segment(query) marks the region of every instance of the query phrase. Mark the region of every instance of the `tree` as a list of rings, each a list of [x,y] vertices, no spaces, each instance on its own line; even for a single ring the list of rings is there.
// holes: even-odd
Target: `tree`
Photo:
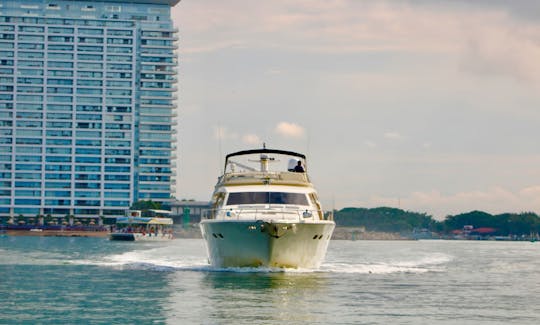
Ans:
[[[150,200],[144,201],[146,200],[141,200],[133,203],[130,208],[132,210],[140,210],[143,217],[148,217],[149,215],[148,209],[149,210],[157,210],[161,209],[161,203]]]
[[[362,208],[346,208],[335,212],[334,219],[339,226],[354,227],[364,227],[369,231],[394,232],[409,232],[415,229],[424,229],[434,230],[437,228],[438,222],[428,215],[424,213],[417,213],[394,208],[384,207],[370,209]]]

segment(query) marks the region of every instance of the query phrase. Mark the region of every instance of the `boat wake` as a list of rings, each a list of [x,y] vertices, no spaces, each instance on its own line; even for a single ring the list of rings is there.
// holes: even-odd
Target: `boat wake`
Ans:
[[[38,250],[21,253],[16,250],[8,250],[0,249],[0,265],[88,265],[126,270],[144,270],[160,272],[175,272],[190,271],[194,272],[233,273],[308,273],[331,274],[397,274],[401,273],[418,274],[430,272],[446,272],[449,264],[455,257],[439,252],[422,253],[414,255],[405,255],[400,257],[385,255],[353,256],[329,256],[319,269],[295,269],[260,267],[242,268],[238,267],[224,268],[216,268],[209,265],[204,251],[201,247],[200,242],[174,241],[165,245],[153,243],[146,245],[138,245],[127,251],[115,253],[102,251],[95,254],[85,254],[73,249],[67,252],[56,250]]]
[[[404,273],[417,274],[431,272],[445,272],[447,263],[453,260],[452,256],[440,253],[433,253],[428,256],[409,260],[379,261],[369,261],[361,263],[355,263],[335,261],[324,262],[319,269],[300,269],[257,267],[241,267],[217,268],[210,266],[204,258],[192,256],[182,256],[169,252],[167,247],[145,250],[137,250],[106,256],[97,260],[71,260],[72,264],[85,264],[132,270],[143,270],[169,272],[183,271],[206,272],[259,273],[307,273],[352,274],[381,274]]]
[[[403,273],[416,273],[439,272],[444,272],[446,269],[446,265],[453,259],[450,255],[439,253],[432,253],[431,255],[417,259],[392,261],[377,261],[362,263],[344,263],[330,262],[322,265],[320,271],[325,272],[355,274],[380,274]]]

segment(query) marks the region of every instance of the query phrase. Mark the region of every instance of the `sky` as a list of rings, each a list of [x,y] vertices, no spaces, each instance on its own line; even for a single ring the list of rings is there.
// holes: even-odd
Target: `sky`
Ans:
[[[172,11],[174,22],[179,29],[178,162],[176,193],[178,199],[209,200],[227,153],[263,147],[297,151],[307,155],[310,176],[326,209],[385,206],[429,214],[438,219],[468,211],[481,210],[491,213],[540,211],[540,19],[540,1],[468,1],[284,0],[262,1],[238,0],[182,0]]]

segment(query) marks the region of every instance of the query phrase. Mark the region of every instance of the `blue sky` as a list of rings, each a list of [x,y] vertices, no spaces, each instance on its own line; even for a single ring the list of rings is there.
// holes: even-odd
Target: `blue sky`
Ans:
[[[300,0],[250,1],[184,0],[172,10],[180,38],[178,163],[177,198],[208,200],[223,163],[223,155],[233,151],[261,147],[264,141],[269,147],[303,152],[308,155],[310,173],[326,208],[391,206],[430,214],[438,217],[477,209],[494,213],[532,211],[540,213],[540,148],[538,143],[540,113],[540,24],[533,13],[540,10],[536,2],[476,1],[472,4],[467,1],[315,1]]]

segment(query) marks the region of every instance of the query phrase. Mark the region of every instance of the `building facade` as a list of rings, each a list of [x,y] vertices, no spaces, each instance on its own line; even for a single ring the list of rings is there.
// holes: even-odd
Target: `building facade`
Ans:
[[[211,202],[207,201],[181,200],[174,200],[171,204],[170,209],[171,215],[175,222],[175,224],[196,224],[200,222],[203,217],[207,217],[211,209]]]
[[[85,1],[57,0],[1,0],[0,5],[0,217],[48,215],[57,216],[112,217],[121,215],[134,201],[153,200],[168,206],[174,191],[177,60],[175,53],[177,38],[169,10],[180,0],[107,0]]]

